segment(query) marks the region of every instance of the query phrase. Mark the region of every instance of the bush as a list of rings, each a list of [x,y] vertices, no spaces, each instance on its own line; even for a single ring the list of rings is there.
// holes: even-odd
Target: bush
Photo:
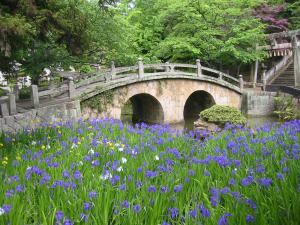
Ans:
[[[21,90],[20,88],[19,97],[21,100],[27,99],[30,99],[31,95],[31,92],[30,87],[23,87]]]
[[[80,72],[83,73],[91,73],[95,71],[90,67],[92,66],[87,65],[83,65],[82,67],[81,65]]]
[[[227,106],[215,105],[210,108],[205,110],[200,113],[200,118],[205,121],[215,123],[219,125],[223,125],[226,123],[237,124],[235,125],[240,124],[245,125],[247,121],[245,116],[241,113],[241,111],[233,107]]]
[[[297,119],[300,119],[300,111],[299,107],[292,96],[280,96],[275,98],[275,109],[274,113],[280,120],[285,121]]]

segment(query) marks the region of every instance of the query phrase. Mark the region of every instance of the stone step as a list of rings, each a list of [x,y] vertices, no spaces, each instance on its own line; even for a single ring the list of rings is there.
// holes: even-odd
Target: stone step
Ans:
[[[289,67],[284,71],[278,71],[282,73],[270,84],[275,85],[279,85],[290,86],[294,86],[295,81],[294,80],[294,65],[292,62]]]

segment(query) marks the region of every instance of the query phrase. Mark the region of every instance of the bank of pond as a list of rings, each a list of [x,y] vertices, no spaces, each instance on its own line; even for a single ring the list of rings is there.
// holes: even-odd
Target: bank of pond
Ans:
[[[176,130],[166,125],[151,125],[141,124],[133,126],[111,119],[95,119],[86,121],[45,124],[34,130],[25,130],[16,134],[1,134],[0,139],[0,224],[126,224],[130,225],[153,224],[213,224],[273,224],[300,224],[300,152],[299,148],[300,134],[300,121],[296,120],[284,123],[271,123],[255,128],[247,128],[240,126],[228,125],[221,131],[212,135],[206,134],[205,138],[197,139],[196,131],[185,132]]]

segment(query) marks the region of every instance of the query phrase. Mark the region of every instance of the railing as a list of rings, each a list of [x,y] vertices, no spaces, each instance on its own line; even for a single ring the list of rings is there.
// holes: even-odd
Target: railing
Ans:
[[[277,85],[267,85],[266,87],[266,91],[275,92],[281,92],[292,95],[295,98],[300,99],[300,89],[293,87]]]
[[[152,64],[148,64],[144,65],[142,59],[138,59],[137,65],[128,67],[122,67],[116,68],[113,62],[110,71],[99,73],[94,76],[84,80],[80,81],[74,85],[75,89],[82,88],[89,85],[100,82],[104,82],[105,83],[110,82],[117,81],[124,78],[129,79],[141,79],[148,76],[175,75],[185,75],[202,78],[201,77],[216,79],[216,81],[225,82],[233,85],[243,89],[243,79],[241,74],[238,79],[219,71],[206,67],[202,66],[200,60],[197,60],[195,65],[186,64],[162,63]],[[184,71],[181,69],[188,70],[190,71]],[[146,72],[150,70],[154,72]]]
[[[0,97],[0,116],[3,117],[11,115],[15,115],[17,113],[16,102],[16,98],[14,94],[12,93],[11,93],[6,96]]]
[[[80,81],[75,84],[73,78],[69,76],[68,80],[59,86],[40,91],[36,85],[31,85],[31,97],[28,103],[30,107],[37,108],[40,106],[40,99],[43,99],[46,103],[52,99],[62,97],[58,99],[73,99],[79,96],[80,92],[84,90],[85,87],[89,87],[89,85],[101,82],[104,86],[109,83],[114,84],[125,80],[138,79],[155,76],[159,77],[170,76],[178,77],[183,76],[186,78],[190,77],[195,78],[202,78],[210,81],[223,83],[221,85],[233,85],[238,88],[237,90],[241,91],[245,85],[241,74],[238,79],[229,75],[213,69],[201,66],[200,60],[196,60],[196,65],[185,64],[163,63],[144,65],[141,59],[139,59],[137,65],[128,67],[123,67],[115,68],[114,64],[113,62],[110,70],[99,72],[93,76],[82,76]],[[0,98],[0,116],[3,117],[16,114],[17,112],[16,102],[19,98],[19,93],[18,88],[15,88],[14,92]],[[154,72],[147,72],[152,71]]]
[[[279,71],[280,71],[290,64],[293,58],[293,56],[291,53],[290,55],[284,56],[281,61],[277,63],[274,67],[272,67],[269,71],[265,72],[265,75],[266,83],[269,83],[274,77],[275,79],[275,77]]]

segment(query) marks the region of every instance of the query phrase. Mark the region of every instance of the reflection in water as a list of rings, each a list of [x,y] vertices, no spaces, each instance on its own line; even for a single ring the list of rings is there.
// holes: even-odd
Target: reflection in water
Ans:
[[[249,117],[247,118],[248,122],[248,125],[253,128],[258,127],[260,127],[267,123],[270,123],[279,122],[278,117],[266,116],[264,117]],[[179,123],[174,124],[170,124],[171,128],[178,130],[185,131],[189,131],[193,130],[194,126],[194,123],[195,119],[191,118],[187,118],[186,121]],[[124,123],[132,125],[133,123],[129,120],[125,121],[123,121]]]
[[[279,122],[278,118],[276,117],[271,116],[257,117],[249,117],[251,116],[247,117],[248,125],[253,128],[258,127],[260,127],[267,123],[270,123]],[[187,119],[185,120],[187,121],[180,123],[174,124],[170,124],[171,127],[175,129],[180,130],[188,131],[193,130],[194,126],[193,127],[195,119],[191,118]]]
[[[249,116],[247,117],[248,125],[253,128],[258,127],[260,127],[267,123],[272,123],[279,122],[279,119],[277,117],[271,116],[255,117],[251,117]]]

